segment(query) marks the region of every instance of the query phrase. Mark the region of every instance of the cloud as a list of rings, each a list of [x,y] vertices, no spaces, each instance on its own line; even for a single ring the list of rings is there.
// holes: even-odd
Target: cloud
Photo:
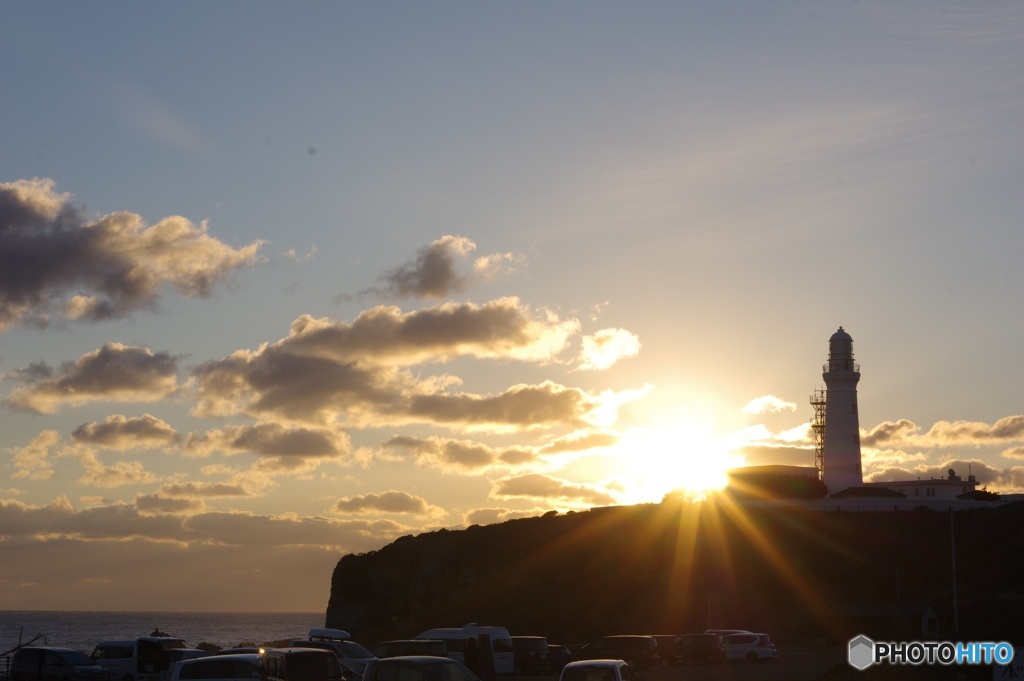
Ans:
[[[921,464],[915,467],[895,466],[884,467],[864,477],[871,482],[881,482],[920,479],[945,479],[950,468],[954,469],[958,475],[966,479],[968,474],[974,475],[979,487],[1000,493],[1017,493],[1024,485],[1024,466],[1015,466],[999,469],[977,459],[949,459],[936,465]]]
[[[539,385],[518,385],[494,396],[452,392],[459,378],[445,375],[422,378],[409,372],[406,367],[464,357],[550,361],[565,347],[568,338],[578,327],[578,321],[562,321],[549,314],[535,318],[512,297],[481,306],[452,304],[405,314],[394,308],[373,308],[349,324],[302,316],[294,322],[288,337],[254,351],[240,350],[223,359],[207,363],[196,369],[199,395],[195,413],[201,416],[226,416],[241,413],[267,420],[321,425],[335,423],[352,427],[427,422],[469,426],[539,427],[580,423],[600,402],[584,392],[547,382]]]
[[[39,178],[0,184],[0,330],[22,321],[45,325],[56,312],[69,319],[98,320],[121,317],[155,304],[162,288],[168,285],[187,297],[209,297],[215,286],[233,270],[256,263],[262,242],[257,241],[236,250],[208,235],[206,223],[197,226],[181,216],[169,216],[148,227],[139,215],[127,212],[112,213],[91,221],[71,204],[69,195],[56,193],[53,180]]]
[[[470,473],[481,473],[495,467],[521,466],[534,462],[538,459],[534,449],[527,447],[516,447],[496,448],[477,442],[438,437],[423,438],[408,436],[396,436],[387,440],[382,446],[385,452],[399,450],[414,459],[417,464],[449,472]]]
[[[578,368],[582,370],[603,370],[610,367],[622,359],[635,356],[639,353],[641,345],[637,335],[623,329],[614,328],[602,330],[582,338],[582,346],[578,359]]]
[[[773,413],[792,412],[796,410],[797,404],[786,401],[772,395],[766,395],[750,401],[742,408],[742,413],[757,415],[767,413]]]
[[[81,425],[72,432],[71,437],[77,442],[121,451],[134,448],[152,448],[163,447],[177,443],[182,438],[169,424],[149,413],[139,417],[131,418],[121,415],[109,415],[102,423],[92,422]]]
[[[596,486],[572,482],[537,473],[504,478],[495,482],[491,494],[496,498],[519,498],[538,499],[596,506],[614,505],[618,500],[606,490]]]
[[[476,248],[476,243],[465,237],[446,235],[419,250],[412,260],[383,274],[380,278],[381,286],[364,289],[361,295],[411,297],[419,299],[439,300],[465,290],[474,276],[486,281],[511,274],[525,266],[525,257],[519,254],[507,253],[488,254],[477,258],[468,272],[459,267]]]
[[[57,371],[44,364],[35,364],[26,369],[8,374],[7,378],[19,379],[25,384],[11,392],[5,403],[12,409],[40,413],[54,413],[67,404],[74,406],[97,401],[150,402],[169,396],[177,389],[177,360],[168,353],[155,353],[147,348],[126,346],[119,343],[107,343],[102,348],[84,355],[74,362],[66,363]]]
[[[940,446],[950,446],[964,444],[979,446],[1017,441],[1024,441],[1024,415],[1018,415],[1001,418],[991,425],[979,422],[957,421],[952,422],[942,421],[936,422],[924,437]]]
[[[142,463],[138,461],[118,461],[109,466],[102,463],[94,452],[89,449],[80,447],[76,448],[72,447],[62,451],[61,456],[76,458],[86,471],[76,482],[86,485],[103,488],[114,488],[127,485],[136,486],[157,482],[157,477],[144,469]]]
[[[338,499],[331,507],[332,512],[340,514],[352,513],[359,514],[406,514],[422,516],[443,517],[446,513],[444,509],[429,503],[421,497],[413,495],[402,491],[390,490],[382,493],[374,493]]]
[[[364,549],[376,546],[408,533],[411,528],[388,520],[338,520],[319,517],[261,515],[239,512],[208,512],[185,516],[158,514],[142,514],[135,505],[120,503],[78,510],[64,497],[59,497],[48,505],[34,506],[13,500],[0,500],[0,523],[7,538],[29,538],[62,537],[82,540],[113,541],[136,539],[148,542],[172,542],[183,546],[208,543],[236,546],[328,546],[338,550]]]
[[[137,495],[133,502],[135,508],[141,515],[186,514],[191,515],[204,510],[205,506],[201,500],[175,497],[166,497],[159,493],[151,495]]]
[[[343,457],[350,451],[349,437],[344,433],[326,428],[288,427],[274,423],[259,423],[253,425],[228,427],[208,431],[202,434],[190,433],[186,441],[185,452],[193,456],[206,456],[216,451],[228,455],[247,453],[279,459],[318,459]]]
[[[1005,458],[1018,459],[1024,459],[1024,445],[1019,447],[1015,447],[1004,450],[1000,455]]]
[[[862,445],[872,447],[917,446],[917,447],[986,446],[1020,442],[1024,442],[1024,415],[1015,415],[998,419],[994,424],[966,421],[937,421],[928,432],[922,434],[920,427],[906,419],[883,422],[862,436]]]
[[[60,434],[55,430],[46,430],[39,434],[26,446],[13,449],[12,463],[15,469],[10,478],[38,481],[53,478],[54,472],[50,456],[50,450],[60,442]]]
[[[186,499],[191,500],[217,498],[247,498],[255,496],[255,492],[242,482],[176,482],[163,485],[157,493],[161,498],[170,499]]]
[[[534,517],[540,516],[552,509],[512,510],[504,508],[479,508],[467,512],[464,517],[464,521],[466,525],[486,525],[499,523],[514,519]]]
[[[546,455],[554,455],[566,453],[573,453],[595,449],[601,449],[613,446],[622,439],[620,434],[604,430],[583,429],[555,439],[539,448],[540,453]]]

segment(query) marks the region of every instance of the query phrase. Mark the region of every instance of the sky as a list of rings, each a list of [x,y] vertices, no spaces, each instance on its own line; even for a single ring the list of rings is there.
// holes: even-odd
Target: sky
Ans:
[[[365,2],[67,3],[18,1],[0,7],[0,463],[0,603],[4,609],[323,611],[336,561],[421,532],[601,506],[655,502],[676,491],[697,497],[729,468],[762,464],[814,465],[810,395],[820,387],[829,338],[841,325],[854,339],[865,479],[890,480],[972,473],[990,492],[1024,492],[1022,256],[1024,252],[1024,7],[1014,2],[604,2]]]

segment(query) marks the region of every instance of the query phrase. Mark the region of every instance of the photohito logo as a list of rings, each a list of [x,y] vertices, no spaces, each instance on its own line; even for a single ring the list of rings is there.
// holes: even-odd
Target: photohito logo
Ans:
[[[951,665],[956,664],[990,664],[1009,665],[1014,657],[1014,647],[1006,642],[910,642],[876,642],[864,635],[859,635],[849,641],[848,654],[848,663],[860,671],[874,664],[914,665],[929,664]]]

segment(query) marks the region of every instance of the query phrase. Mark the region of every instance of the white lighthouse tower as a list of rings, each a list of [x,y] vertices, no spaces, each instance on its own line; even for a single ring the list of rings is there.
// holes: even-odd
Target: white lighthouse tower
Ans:
[[[860,378],[859,365],[853,362],[852,337],[841,327],[830,337],[828,363],[824,365],[822,376],[826,386],[823,437],[821,459],[822,479],[831,495],[853,486],[863,486],[857,396],[856,387]]]

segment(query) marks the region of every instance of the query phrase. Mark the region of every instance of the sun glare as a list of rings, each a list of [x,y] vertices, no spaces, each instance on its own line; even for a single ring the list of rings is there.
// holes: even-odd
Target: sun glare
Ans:
[[[679,492],[688,498],[703,498],[709,493],[723,488],[727,482],[726,472],[737,464],[725,441],[715,436],[709,424],[682,420],[658,428],[638,427],[629,430],[611,454],[619,459],[614,467],[623,480],[629,480],[632,484],[628,494],[632,503],[660,501],[669,492]]]

